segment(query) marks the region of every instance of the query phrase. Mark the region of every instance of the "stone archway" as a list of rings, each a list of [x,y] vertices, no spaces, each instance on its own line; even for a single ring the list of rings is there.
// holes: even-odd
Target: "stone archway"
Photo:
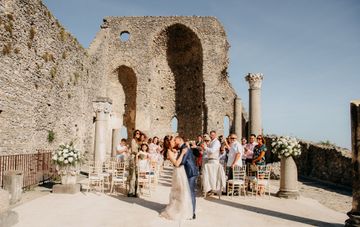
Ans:
[[[167,61],[175,80],[175,114],[178,120],[178,134],[190,138],[195,138],[198,134],[203,132],[206,120],[204,95],[203,70],[203,52],[200,40],[196,34],[189,28],[181,24],[176,24],[169,26],[166,30],[166,53]]]
[[[113,118],[114,118],[112,127],[120,130],[121,127],[126,128],[128,138],[132,138],[132,133],[135,128],[136,116],[136,109],[137,87],[137,78],[135,73],[133,69],[125,65],[121,65],[115,69],[113,73],[110,81],[111,83],[108,91],[109,95],[113,102]]]

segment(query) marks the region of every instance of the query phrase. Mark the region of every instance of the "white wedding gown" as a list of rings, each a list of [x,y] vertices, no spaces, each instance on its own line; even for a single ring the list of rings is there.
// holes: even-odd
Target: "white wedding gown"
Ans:
[[[162,217],[173,220],[180,220],[191,219],[193,215],[193,211],[192,204],[190,189],[186,173],[183,165],[179,167],[174,167],[172,178],[172,185],[170,193],[169,203],[161,214]]]

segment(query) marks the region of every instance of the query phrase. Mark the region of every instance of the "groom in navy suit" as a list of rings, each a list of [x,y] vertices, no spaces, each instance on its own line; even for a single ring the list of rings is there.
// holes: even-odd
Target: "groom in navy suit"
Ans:
[[[195,159],[194,155],[192,151],[184,142],[183,138],[179,136],[175,136],[175,145],[180,151],[180,152],[184,149],[188,150],[184,156],[180,165],[183,165],[188,179],[190,188],[192,201],[193,209],[193,219],[197,218],[196,217],[195,213],[196,203],[196,193],[195,195],[196,180],[199,174],[198,168],[197,167],[195,163]]]

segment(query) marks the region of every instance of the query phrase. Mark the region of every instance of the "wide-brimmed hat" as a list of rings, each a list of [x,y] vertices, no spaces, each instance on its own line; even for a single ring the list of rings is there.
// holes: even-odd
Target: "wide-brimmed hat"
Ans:
[[[210,141],[211,140],[209,135],[204,135],[203,138],[204,141]]]

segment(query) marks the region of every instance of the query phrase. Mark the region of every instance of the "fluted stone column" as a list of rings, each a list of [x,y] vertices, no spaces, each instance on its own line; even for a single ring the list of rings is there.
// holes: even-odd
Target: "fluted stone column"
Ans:
[[[111,99],[104,97],[99,97],[93,102],[93,106],[96,113],[95,130],[95,161],[98,162],[104,162],[106,157],[106,151],[107,147],[106,145],[107,137],[106,139],[107,131],[107,127],[108,123],[109,115],[111,111],[112,103]]]
[[[236,97],[234,101],[234,117],[235,125],[234,130],[235,128],[235,133],[238,137],[240,140],[242,137],[242,103],[240,98]]]
[[[347,213],[349,219],[345,221],[345,226],[360,226],[360,100],[356,100],[351,102],[350,107],[351,121],[352,155],[352,166],[353,177],[352,192],[353,198],[351,211]]]
[[[245,78],[246,80],[249,84],[249,135],[253,133],[257,135],[262,134],[262,127],[261,108],[261,87],[263,78],[263,74],[259,73],[253,74],[254,73],[249,73]]]

